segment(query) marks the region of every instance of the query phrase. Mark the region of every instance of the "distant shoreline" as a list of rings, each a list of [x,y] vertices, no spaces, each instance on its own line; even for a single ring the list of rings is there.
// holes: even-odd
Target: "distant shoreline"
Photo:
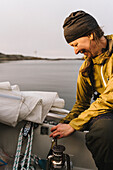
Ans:
[[[58,58],[60,57],[56,58],[48,58],[44,57],[46,58],[38,57],[27,56],[12,54],[6,54],[0,53],[0,62],[10,61],[23,60],[49,60],[53,61],[60,60],[83,60],[83,58]]]

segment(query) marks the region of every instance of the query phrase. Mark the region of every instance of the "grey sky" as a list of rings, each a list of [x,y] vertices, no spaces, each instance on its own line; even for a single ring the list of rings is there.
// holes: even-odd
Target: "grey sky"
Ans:
[[[86,11],[93,15],[97,20],[99,24],[104,30],[105,34],[109,34],[113,33],[113,24],[112,20],[113,16],[112,11],[113,1],[111,0],[55,0],[0,0],[0,52],[11,54],[20,54],[32,56],[36,55],[45,57],[49,56],[50,57],[58,57],[62,56],[75,57],[74,51],[64,40],[62,27],[64,19],[73,11],[81,9]]]

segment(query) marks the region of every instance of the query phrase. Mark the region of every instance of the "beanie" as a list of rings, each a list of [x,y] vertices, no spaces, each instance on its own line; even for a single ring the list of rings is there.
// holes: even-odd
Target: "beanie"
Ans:
[[[65,20],[63,26],[64,32],[64,36],[67,42],[69,43],[81,37],[85,36],[96,28],[100,26],[98,24],[97,22],[94,17],[93,17],[89,14],[85,12],[80,10],[81,11],[72,12]]]

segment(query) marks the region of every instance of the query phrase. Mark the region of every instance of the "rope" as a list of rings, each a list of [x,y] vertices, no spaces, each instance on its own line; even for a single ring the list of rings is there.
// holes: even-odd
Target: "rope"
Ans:
[[[30,139],[30,135],[28,133],[28,140],[25,152],[24,157],[22,161],[21,169],[23,170],[25,163],[25,162],[27,155],[29,147]]]
[[[28,134],[28,139],[26,147],[24,156],[22,160],[21,166],[21,170],[29,170],[30,167],[31,157],[32,144],[33,138],[33,131],[34,127],[32,125],[30,134]],[[18,168],[20,157],[22,145],[23,133],[23,127],[20,131],[18,142],[16,153],[14,162],[13,166],[13,170],[18,170]],[[24,168],[26,161],[27,159],[27,168]],[[28,158],[27,156],[28,154]]]
[[[17,170],[20,156],[22,144],[23,134],[22,136],[23,127],[20,131],[18,142],[16,153],[13,167],[13,170]]]
[[[27,170],[29,170],[30,163],[31,159],[31,153],[32,147],[33,135],[33,126],[31,132],[31,137],[29,149],[28,159]]]

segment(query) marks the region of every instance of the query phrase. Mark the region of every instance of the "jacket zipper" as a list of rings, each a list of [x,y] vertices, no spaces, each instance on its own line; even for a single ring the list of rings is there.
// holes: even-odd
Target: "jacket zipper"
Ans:
[[[103,74],[103,64],[101,67],[101,75],[105,88],[107,84],[106,84]]]

